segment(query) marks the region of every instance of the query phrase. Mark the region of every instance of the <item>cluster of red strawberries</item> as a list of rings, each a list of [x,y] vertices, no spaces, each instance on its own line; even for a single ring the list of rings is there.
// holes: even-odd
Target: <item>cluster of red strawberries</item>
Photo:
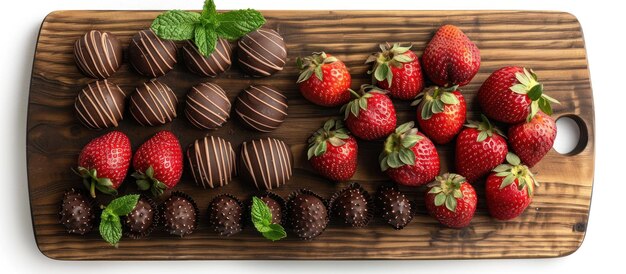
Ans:
[[[466,123],[466,103],[461,88],[469,83],[480,69],[480,55],[478,47],[456,26],[444,25],[436,33],[425,49],[420,62],[417,55],[407,47],[396,44],[382,44],[380,52],[371,55],[365,62],[371,65],[372,85],[362,86],[358,93],[350,89],[351,77],[345,64],[334,56],[323,52],[297,60],[300,69],[299,88],[305,99],[322,106],[342,106],[343,120],[331,119],[309,139],[308,158],[313,168],[322,175],[334,181],[344,181],[350,179],[356,171],[358,146],[355,137],[365,141],[385,139],[379,159],[381,170],[398,184],[415,187],[427,184],[426,207],[431,215],[444,225],[457,228],[467,226],[474,215],[477,199],[473,184],[486,177],[486,197],[489,213],[497,219],[505,220],[514,218],[522,213],[530,203],[537,183],[529,168],[539,162],[552,147],[556,134],[556,127],[550,104],[559,102],[543,92],[543,87],[532,70],[514,66],[498,69],[487,78],[479,89],[477,97],[482,113],[482,121]],[[412,105],[417,106],[417,122],[420,133],[411,121],[397,126],[396,111],[391,99],[415,100]],[[440,161],[435,145],[448,143],[456,139],[454,172],[440,176]],[[506,135],[488,119],[497,121],[509,128]],[[425,83],[422,70],[435,86],[424,89]]]

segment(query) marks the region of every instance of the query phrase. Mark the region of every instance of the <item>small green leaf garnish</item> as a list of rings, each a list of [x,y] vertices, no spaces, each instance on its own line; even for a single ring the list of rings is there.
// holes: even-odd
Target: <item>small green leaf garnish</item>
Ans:
[[[103,239],[110,244],[116,247],[122,236],[122,229],[120,217],[128,215],[135,207],[139,199],[140,195],[127,195],[115,199],[110,202],[108,206],[103,209],[100,219],[99,231]]]
[[[253,197],[252,205],[251,210],[251,218],[254,225],[257,230],[266,238],[272,241],[276,241],[286,237],[287,235],[283,227],[279,224],[272,224],[272,215],[270,210],[266,203],[257,197]]]

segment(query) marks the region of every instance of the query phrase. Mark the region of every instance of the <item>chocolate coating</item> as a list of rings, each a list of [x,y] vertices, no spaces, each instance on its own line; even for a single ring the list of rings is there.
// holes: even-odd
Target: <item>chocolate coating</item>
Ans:
[[[373,204],[368,193],[357,184],[356,183],[336,193],[331,200],[331,206],[333,215],[340,219],[342,223],[344,223],[353,227],[362,227],[367,225],[371,219],[373,214]]]
[[[198,209],[194,201],[188,195],[178,192],[174,192],[163,204],[161,209],[163,221],[165,228],[170,234],[180,236],[182,237],[190,234],[197,228],[198,216]]]
[[[255,186],[258,190],[274,189],[279,187],[289,181],[292,175],[293,157],[290,147],[280,140],[271,138],[267,138],[244,142],[241,146],[241,153],[240,158],[243,166],[242,171],[244,178]]]
[[[123,218],[126,231],[127,235],[133,238],[142,238],[148,236],[153,230],[158,218],[157,210],[153,201],[145,197],[141,197],[138,201],[135,207],[128,215]]]
[[[261,28],[244,35],[238,42],[238,63],[241,69],[248,74],[255,77],[264,77],[269,76],[283,69],[286,61],[287,53],[285,43],[282,37],[274,30],[265,28]]]
[[[98,30],[91,30],[84,35],[79,39],[77,39],[74,45],[74,58],[79,69],[86,75],[92,78],[103,79],[107,78],[114,74],[122,64],[123,58],[123,50],[121,45],[116,36],[108,32],[102,32]]]
[[[186,96],[186,102],[185,115],[190,122],[195,126],[201,129],[215,129],[220,127],[226,122],[230,115],[230,111],[231,105],[224,90],[219,85],[207,82],[194,86]]]
[[[176,107],[178,101],[172,90],[166,85],[156,80],[152,80],[136,88],[136,91],[130,96],[129,109],[132,116],[141,126],[156,126],[165,124],[172,121],[177,116]]]
[[[187,151],[187,158],[196,184],[201,185],[204,187],[214,188],[226,185],[231,181],[233,176],[236,172],[236,164],[235,153],[232,148],[231,143],[219,137],[207,136],[203,138],[195,140],[189,147]]]
[[[95,221],[95,211],[93,208],[93,201],[85,194],[73,189],[71,189],[64,194],[60,210],[60,223],[65,226],[67,232],[69,233],[83,235],[92,231]]]
[[[271,132],[280,126],[287,116],[287,110],[288,106],[286,97],[278,90],[270,86],[260,85],[251,85],[239,94],[235,104],[235,112],[240,121],[248,128],[262,132]]]
[[[213,230],[223,236],[230,236],[240,232],[242,229],[242,215],[243,211],[241,203],[235,197],[228,195],[220,195],[212,200],[208,207],[209,215],[209,221]]]
[[[197,48],[191,41],[187,41],[182,50],[182,54],[184,62],[187,68],[192,72],[199,75],[209,77],[214,77],[224,72],[230,68],[231,64],[231,59],[232,49],[229,42],[225,39],[219,38],[216,44],[215,51],[208,56],[202,55]]]
[[[329,221],[327,208],[322,199],[317,195],[309,191],[303,190],[299,190],[291,195],[287,205],[289,213],[290,226],[295,235],[303,239],[311,239],[320,235],[325,229]]]
[[[286,214],[286,212],[283,213],[285,206],[285,201],[277,195],[273,193],[269,192],[264,194],[259,197],[269,208],[272,215],[272,223],[277,224],[283,224],[283,214]]]
[[[376,203],[382,217],[385,221],[395,229],[402,229],[413,219],[414,213],[414,206],[403,193],[402,193],[394,186],[381,186],[378,191],[376,199]]]
[[[148,76],[153,78],[161,76],[172,70],[177,61],[177,49],[176,45],[173,41],[160,39],[151,29],[140,30],[136,35],[133,36],[128,49],[129,60],[134,69],[141,75]]]
[[[82,124],[91,129],[101,129],[118,126],[118,122],[122,120],[126,103],[125,99],[127,95],[117,85],[107,80],[99,80],[89,84],[83,89],[79,93],[76,99],[74,106],[78,118]]]

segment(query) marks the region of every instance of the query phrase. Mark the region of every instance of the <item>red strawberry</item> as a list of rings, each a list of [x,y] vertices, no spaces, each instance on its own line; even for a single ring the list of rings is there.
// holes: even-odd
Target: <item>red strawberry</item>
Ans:
[[[402,47],[397,43],[392,46],[388,43],[380,45],[381,51],[372,55],[366,60],[366,64],[373,63],[372,69],[367,73],[372,74],[372,84],[377,86],[390,92],[391,97],[403,100],[410,100],[416,97],[423,88],[424,84],[421,68],[418,58],[414,52],[410,51],[411,46],[406,47]]]
[[[93,198],[96,196],[95,189],[103,193],[113,195],[117,194],[117,189],[121,184],[127,174],[130,163],[132,152],[129,138],[124,133],[117,131],[113,131],[92,140],[84,146],[79,156],[78,163],[78,174],[83,177],[83,182]]]
[[[362,95],[350,90],[356,98],[347,104],[343,106],[341,110],[344,114],[344,118],[347,128],[351,131],[353,135],[365,140],[375,140],[380,139],[391,134],[396,126],[396,112],[392,102],[386,95],[386,92],[370,85],[363,85],[360,91]]]
[[[432,181],[439,173],[440,167],[438,153],[433,143],[426,137],[413,128],[415,122],[409,122],[399,126],[385,141],[384,148],[379,157],[381,169],[395,182],[402,185],[413,186],[420,186]]]
[[[479,50],[475,44],[458,28],[452,25],[443,25],[435,34],[424,51],[422,59],[424,69],[431,81],[440,86],[448,87],[456,85],[461,86],[467,85],[477,73],[480,67],[481,59]]]
[[[480,88],[477,95],[478,101],[484,114],[491,119],[512,124],[520,123],[524,121],[530,121],[532,118],[540,109],[549,115],[553,114],[550,103],[559,103],[557,100],[543,93],[543,85],[537,81],[537,76],[533,71],[520,67],[504,67],[492,73],[485,81]]]
[[[551,117],[540,111],[530,120],[532,121],[518,124],[510,127],[508,133],[509,140],[512,150],[518,155],[522,162],[531,167],[532,167],[542,159],[553,146],[557,131],[555,120]]]
[[[312,103],[322,106],[331,107],[342,105],[346,103],[350,100],[350,94],[349,90],[351,83],[351,77],[345,64],[333,56],[322,52],[303,58],[297,58],[297,65],[300,70],[300,75],[297,81],[299,89],[303,96]]]
[[[140,190],[146,190],[150,189],[154,196],[160,196],[164,190],[173,188],[179,181],[182,174],[183,162],[182,150],[178,139],[171,131],[160,131],[140,146],[136,152],[133,159],[133,166],[136,171],[133,175],[137,180],[136,182]]]
[[[432,216],[443,225],[453,228],[462,228],[468,226],[475,213],[477,202],[477,197],[474,188],[469,184],[465,178],[457,174],[451,174],[447,173],[441,176],[438,176],[434,182],[428,185],[430,188],[426,194],[425,201],[428,212]]]
[[[515,154],[509,153],[506,158],[509,164],[503,164],[496,167],[487,178],[486,185],[486,198],[488,210],[491,216],[500,220],[509,220],[521,215],[531,202],[534,194],[534,189],[538,184],[534,176],[530,171],[527,166],[521,164],[520,160]]]
[[[322,175],[327,178],[336,181],[344,181],[349,179],[354,175],[357,165],[357,160],[358,146],[356,141],[347,131],[340,120],[331,119],[326,121],[323,127],[317,130],[309,140],[309,147],[307,155],[310,162],[313,168]]]
[[[499,129],[493,126],[486,117],[482,116],[483,122],[472,122],[466,125],[466,127],[458,136],[456,141],[455,162],[455,168],[458,174],[465,177],[471,184],[488,174],[494,168],[503,162],[508,151],[507,144],[503,134]]]
[[[427,91],[422,93],[422,97],[412,103],[412,105],[418,105],[417,112],[417,119],[419,126],[426,136],[428,136],[435,144],[445,144],[451,141],[461,130],[466,119],[466,103],[464,98],[458,90],[458,86],[454,86],[450,88],[444,88],[434,87],[433,92]]]

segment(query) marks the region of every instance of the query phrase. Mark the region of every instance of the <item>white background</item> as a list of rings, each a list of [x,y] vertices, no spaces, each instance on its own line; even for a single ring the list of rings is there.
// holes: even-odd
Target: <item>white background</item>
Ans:
[[[625,215],[622,207],[625,179],[620,173],[624,170],[622,135],[623,103],[626,99],[623,85],[625,53],[624,16],[619,6],[612,6],[621,1],[554,1],[448,0],[410,1],[322,0],[300,1],[216,1],[219,9],[253,8],[258,9],[404,9],[436,10],[441,9],[522,9],[567,11],[577,16],[583,27],[594,91],[596,115],[596,171],[591,211],[586,238],[581,248],[574,254],[564,258],[529,260],[406,261],[333,261],[327,262],[299,261],[205,261],[119,262],[68,262],[49,260],[38,251],[33,236],[27,190],[25,150],[26,110],[33,53],[40,24],[44,17],[53,10],[72,9],[200,9],[203,0],[182,1],[152,0],[74,0],[52,1],[17,0],[3,2],[3,11],[0,16],[1,39],[0,46],[0,114],[2,118],[0,134],[0,219],[0,258],[2,273],[155,273],[166,271],[176,273],[210,272],[215,273],[349,273],[411,273],[415,272],[446,273],[472,272],[489,273],[529,273],[564,272],[574,273],[623,269]]]

